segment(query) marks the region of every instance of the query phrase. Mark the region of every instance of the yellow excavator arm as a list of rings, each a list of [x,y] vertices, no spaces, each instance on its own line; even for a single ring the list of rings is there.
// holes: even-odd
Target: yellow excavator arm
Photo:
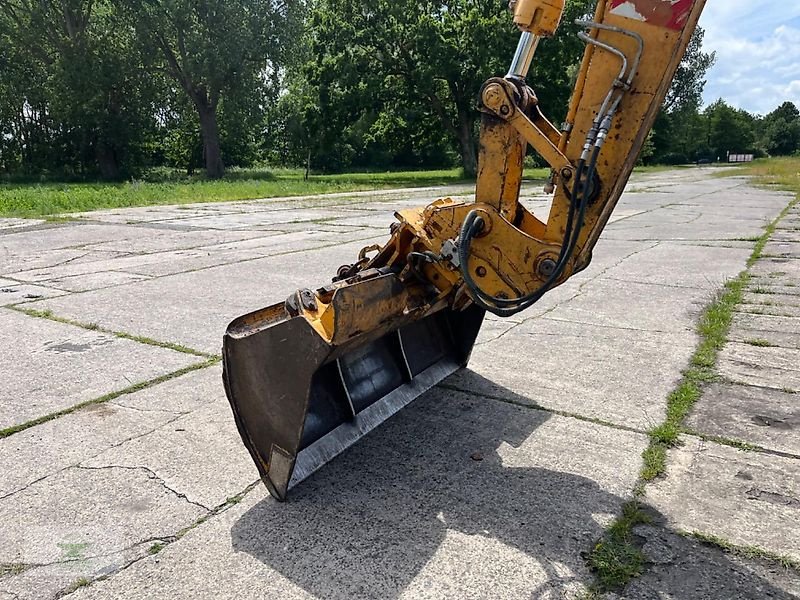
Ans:
[[[486,311],[505,317],[523,311],[590,263],[593,250],[622,193],[698,21],[705,0],[599,0],[593,20],[579,21],[586,48],[564,124],[558,130],[541,111],[535,93],[525,79],[540,39],[553,35],[561,19],[565,0],[519,0],[510,4],[521,37],[508,75],[488,80],[480,91],[481,123],[478,173],[474,203],[442,198],[423,208],[399,211],[386,244],[363,249],[356,261],[339,269],[330,286],[300,290],[285,302],[239,318],[228,327],[223,348],[225,386],[240,433],[273,497],[283,500],[292,487],[428,389],[467,363]],[[530,145],[553,169],[546,190],[553,197],[547,222],[540,220],[519,202],[524,159]]]

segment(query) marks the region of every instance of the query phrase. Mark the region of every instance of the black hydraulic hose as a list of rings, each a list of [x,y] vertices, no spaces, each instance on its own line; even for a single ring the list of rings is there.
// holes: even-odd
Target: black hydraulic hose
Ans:
[[[557,265],[550,277],[540,288],[528,295],[515,299],[497,298],[490,296],[478,288],[468,271],[463,266],[467,264],[462,261],[462,273],[465,277],[465,281],[475,296],[479,306],[499,316],[511,316],[531,306],[541,298],[563,272],[573,253],[583,227],[586,210],[590,201],[591,191],[589,184],[593,179],[600,150],[600,146],[596,146],[586,172],[585,184],[580,205],[578,221],[574,229],[568,228]],[[468,249],[472,238],[482,227],[469,226],[471,233],[467,230],[467,251],[462,251],[460,245],[459,252],[460,258],[469,255]],[[578,177],[573,191],[573,203],[578,195],[580,177]],[[508,307],[498,307],[493,301],[498,300],[502,303],[512,305]],[[580,169],[585,167],[581,162]]]
[[[576,173],[576,177],[571,197],[570,208],[564,239],[557,264],[553,272],[539,289],[527,295],[512,299],[502,298],[491,296],[482,291],[472,278],[468,268],[469,251],[473,237],[483,229],[483,221],[475,211],[469,213],[462,226],[458,253],[463,277],[477,304],[483,308],[500,316],[510,316],[527,308],[540,299],[563,273],[580,236],[590,193],[589,183],[593,175],[597,157],[595,152],[584,188],[577,224],[574,223],[578,193],[585,165],[584,161],[580,161]]]

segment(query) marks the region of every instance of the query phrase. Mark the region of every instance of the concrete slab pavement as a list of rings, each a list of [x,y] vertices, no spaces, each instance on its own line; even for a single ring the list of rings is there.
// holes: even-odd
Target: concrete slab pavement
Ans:
[[[11,341],[0,349],[0,380],[3,384],[0,394],[0,430],[15,426],[140,383],[146,382],[201,362],[201,358],[165,348],[158,348],[98,331],[87,330],[41,318],[35,318],[9,309],[0,309],[0,330],[3,339]]]
[[[241,443],[221,386],[221,369],[217,366],[195,371],[152,388],[127,394],[0,440],[0,517],[4,535],[0,537],[0,589],[12,591],[18,598],[37,599],[54,596],[79,581],[92,579],[117,571],[153,552],[153,548],[175,539],[180,532],[215,513],[253,484],[257,477],[248,454]]]
[[[797,580],[800,562],[800,412],[798,401],[800,388],[800,345],[800,315],[793,313],[795,295],[791,293],[800,283],[799,259],[762,256],[750,267],[744,301],[734,314],[729,340],[721,350],[717,367],[720,380],[706,387],[686,424],[701,437],[684,438],[682,447],[670,451],[665,477],[647,488],[646,499],[664,515],[670,527],[747,548],[747,554],[766,556],[792,566],[789,573]],[[800,216],[796,201],[777,224],[778,232]],[[756,302],[767,300],[775,316],[755,313]],[[793,584],[784,591],[796,594],[798,588]],[[757,597],[786,597],[782,592]]]
[[[590,578],[581,554],[629,495],[646,437],[448,390],[433,390],[299,487],[288,504],[279,504],[266,496],[260,487],[235,506],[150,559],[141,561],[117,576],[76,593],[75,598],[142,597],[203,597],[209,594],[224,598],[379,598],[489,597],[501,589],[505,598],[556,598],[579,592]]]
[[[687,425],[693,430],[713,436],[744,441],[769,450],[795,455],[800,449],[800,403],[795,395],[779,390],[762,387],[746,386],[728,383],[715,383],[704,389],[703,398],[687,421]]]
[[[695,438],[684,438],[682,447],[671,452],[666,478],[647,487],[646,501],[668,517],[670,525],[680,530],[716,536],[740,546],[756,546],[800,561],[800,500],[797,493],[797,483],[800,479],[800,463],[797,459],[741,450]]]
[[[0,510],[0,597],[47,598],[70,591],[73,598],[439,597],[577,598],[593,580],[584,558],[634,490],[647,437],[643,431],[662,421],[667,398],[698,343],[693,327],[700,309],[726,279],[740,272],[765,221],[774,218],[788,202],[786,195],[753,189],[741,178],[719,179],[707,168],[636,176],[598,247],[591,267],[527,312],[509,320],[488,319],[469,367],[426,395],[296,489],[289,503],[280,505],[267,498],[230,417],[217,366],[202,369],[0,439]],[[383,239],[396,207],[424,205],[434,197],[470,194],[468,186],[110,211],[82,214],[82,221],[0,233],[0,277],[62,294],[21,305],[73,320],[217,354],[225,325],[233,317],[281,300],[296,288],[324,283],[364,245]],[[703,564],[698,588],[721,600],[731,588],[714,584],[727,577],[743,590],[763,590],[777,598],[798,589],[792,576],[777,577],[762,565],[737,561],[712,548],[695,548],[669,529],[680,520],[666,503],[653,531],[638,533],[655,558],[630,598],[689,597],[686,578],[672,576],[689,566],[684,550]],[[165,369],[174,351],[132,342],[130,348],[103,346],[100,366],[80,353],[82,369],[33,364],[35,376],[15,382],[15,398],[33,398],[41,381],[47,388],[71,377],[93,391],[97,374],[109,369]],[[747,427],[745,410],[755,406],[739,398],[718,428],[747,435],[780,452],[791,447],[791,439]],[[779,317],[740,314],[737,323],[771,332],[770,340],[792,340]],[[99,333],[8,311],[21,320],[13,330],[47,325],[68,328],[70,338]],[[759,415],[790,422],[793,415],[760,397]],[[539,215],[548,209],[538,189],[528,185],[522,194]],[[790,282],[769,273],[756,279],[785,295]],[[128,387],[111,378],[110,392]],[[758,489],[772,493],[772,478]]]
[[[754,558],[744,558],[731,554],[725,554],[708,544],[677,534],[662,526],[643,526],[635,528],[635,533],[648,560],[648,568],[642,576],[635,579],[619,594],[614,593],[606,595],[606,600],[683,600],[690,599],[751,600],[759,599],[792,600],[800,597],[800,575],[772,561]]]

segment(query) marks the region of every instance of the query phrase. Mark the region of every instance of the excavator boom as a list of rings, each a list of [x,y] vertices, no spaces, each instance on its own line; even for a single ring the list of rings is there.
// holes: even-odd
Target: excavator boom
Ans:
[[[561,20],[565,0],[519,0],[510,4],[522,35],[508,75],[488,80],[480,91],[481,121],[479,166],[474,203],[442,198],[423,208],[399,211],[386,244],[363,249],[355,263],[341,267],[329,286],[300,290],[285,302],[236,319],[227,330],[223,343],[224,382],[240,434],[272,496],[284,501],[287,491],[431,387],[467,364],[486,311],[505,317],[523,311],[590,263],[593,250],[627,182],[695,28],[705,0],[599,0],[593,20],[579,21],[586,47],[564,125],[559,130],[547,120],[526,77],[540,39],[553,35]],[[553,168],[546,191],[553,196],[548,221],[539,220],[519,202],[524,157],[530,145]]]

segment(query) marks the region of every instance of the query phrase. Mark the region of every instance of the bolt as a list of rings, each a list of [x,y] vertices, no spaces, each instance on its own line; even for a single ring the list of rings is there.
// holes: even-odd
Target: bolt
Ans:
[[[485,277],[487,273],[486,268],[482,266],[479,266],[476,270],[476,274],[480,277]]]
[[[547,258],[539,262],[538,268],[538,272],[541,277],[545,278],[549,278],[555,271],[556,267],[556,263],[552,258]]]
[[[304,308],[309,311],[316,311],[318,308],[315,295],[311,290],[305,289],[300,292],[300,300],[303,307]]]
[[[572,172],[571,170],[567,168],[563,168],[560,173],[562,178],[566,181],[570,180],[572,177]]]
[[[500,114],[504,116],[508,116],[510,112],[510,110],[509,106],[505,104],[500,107]]]

